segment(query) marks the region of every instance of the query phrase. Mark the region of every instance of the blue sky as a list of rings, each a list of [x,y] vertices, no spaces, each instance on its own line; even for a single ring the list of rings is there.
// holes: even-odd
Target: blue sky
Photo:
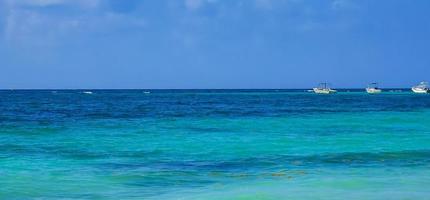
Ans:
[[[365,87],[367,83],[377,81],[384,87],[408,87],[422,80],[430,81],[430,1],[424,0],[214,0],[0,0],[0,88],[220,88],[306,88],[314,86],[320,82],[329,82],[335,87]]]

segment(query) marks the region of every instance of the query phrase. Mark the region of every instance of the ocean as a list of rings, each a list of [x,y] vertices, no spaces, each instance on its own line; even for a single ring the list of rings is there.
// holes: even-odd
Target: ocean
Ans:
[[[344,90],[334,95],[318,95],[299,90],[93,90],[89,94],[82,90],[2,90],[0,94],[0,199],[211,199],[215,200],[246,199],[358,199],[430,199],[430,95],[418,95],[406,90],[370,95],[361,90]]]

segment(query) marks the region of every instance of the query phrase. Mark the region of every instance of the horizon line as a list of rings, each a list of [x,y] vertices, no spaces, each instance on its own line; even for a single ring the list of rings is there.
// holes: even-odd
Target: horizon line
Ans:
[[[313,87],[311,88],[0,88],[0,91],[27,90],[306,90],[313,89]],[[337,88],[333,88],[331,89],[345,90],[349,90],[347,89],[353,90],[366,89],[366,87],[356,87],[346,88],[338,87]],[[412,87],[388,87],[386,88],[379,88],[382,89],[409,89]]]

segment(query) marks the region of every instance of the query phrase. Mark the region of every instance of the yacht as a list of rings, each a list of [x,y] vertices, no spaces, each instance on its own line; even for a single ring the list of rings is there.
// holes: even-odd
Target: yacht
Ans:
[[[330,88],[328,84],[326,83],[320,83],[318,87],[314,88],[313,87],[313,92],[317,94],[327,94],[336,93],[337,91]]]
[[[412,87],[412,91],[415,93],[430,93],[430,90],[428,82],[421,82],[420,84]]]
[[[371,83],[371,85],[370,83],[366,89],[366,92],[370,94],[375,94],[380,93],[383,91],[378,87],[378,83]]]

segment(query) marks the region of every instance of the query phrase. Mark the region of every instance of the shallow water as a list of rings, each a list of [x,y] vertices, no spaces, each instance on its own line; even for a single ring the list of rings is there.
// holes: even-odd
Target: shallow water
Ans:
[[[430,193],[430,95],[418,95],[407,92],[370,95],[357,91],[328,95],[317,95],[295,90],[154,90],[149,94],[136,90],[96,90],[90,95],[78,90],[56,91],[42,91],[0,91],[0,199],[257,199],[428,199]]]

